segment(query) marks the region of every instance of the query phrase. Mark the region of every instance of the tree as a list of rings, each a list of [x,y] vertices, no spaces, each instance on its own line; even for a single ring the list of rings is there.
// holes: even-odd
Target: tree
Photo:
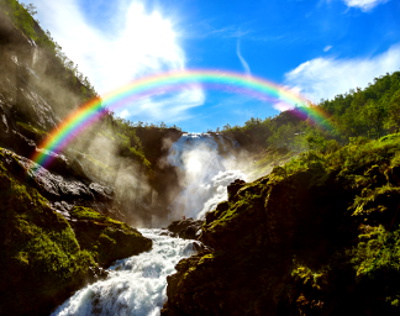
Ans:
[[[395,132],[400,132],[400,90],[398,90],[392,97],[389,102],[388,109],[388,118],[386,124],[386,128]]]
[[[361,119],[364,124],[367,128],[368,137],[372,138],[373,137],[379,138],[383,135],[384,129],[384,123],[387,116],[387,111],[384,105],[384,102],[378,102],[373,100],[369,100],[363,108],[361,112]]]
[[[31,3],[27,4],[22,4],[22,5],[27,11],[31,16],[35,16],[37,13],[37,9],[35,5]]]

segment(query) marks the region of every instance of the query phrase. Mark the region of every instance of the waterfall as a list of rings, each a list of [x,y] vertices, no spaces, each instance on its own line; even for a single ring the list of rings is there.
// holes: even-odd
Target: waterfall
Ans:
[[[197,134],[189,133],[183,135],[179,140],[172,145],[168,158],[169,164],[177,167],[180,181],[180,185],[184,188],[175,200],[170,207],[172,216],[172,220],[178,219],[184,216],[199,219],[203,218],[207,212],[213,210],[219,202],[227,199],[227,191],[226,187],[236,179],[248,180],[245,174],[240,169],[238,159],[231,153],[232,149],[235,145],[232,141],[220,135],[207,133],[203,134]]]
[[[87,316],[91,315],[112,316],[116,315],[123,316],[152,316],[159,315],[166,298],[167,276],[175,272],[175,265],[182,259],[195,253],[193,245],[194,241],[172,238],[163,229],[141,229],[142,234],[153,240],[153,247],[151,251],[125,259],[117,261],[109,270],[109,274],[106,279],[87,286],[76,293],[53,312],[51,316]],[[235,145],[232,141],[216,134],[184,134],[171,148],[166,162],[176,167],[183,190],[170,207],[172,214],[170,220],[179,219],[183,216],[192,217],[198,219],[204,217],[206,212],[214,209],[219,202],[227,199],[227,186],[237,178],[246,179],[245,174],[238,169],[238,160],[230,153]]]
[[[178,261],[195,253],[193,249],[193,241],[170,237],[164,234],[162,229],[141,229],[142,234],[153,240],[153,248],[148,252],[118,261],[109,269],[109,275],[106,279],[90,285],[78,291],[52,313],[52,316],[87,316],[91,315],[112,316],[143,316],[158,315],[166,299],[166,288],[167,284],[166,277],[175,272],[174,268]]]

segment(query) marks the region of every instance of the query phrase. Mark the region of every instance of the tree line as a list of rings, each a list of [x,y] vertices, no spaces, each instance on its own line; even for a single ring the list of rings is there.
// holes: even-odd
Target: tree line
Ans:
[[[400,71],[390,74],[388,73],[374,80],[367,88],[363,89],[350,90],[349,93],[338,95],[333,100],[323,100],[317,105],[312,105],[326,113],[326,117],[318,124],[313,123],[311,116],[301,119],[296,115],[296,110],[290,110],[283,112],[276,116],[263,119],[251,118],[242,126],[232,126],[228,124],[223,127],[221,132],[235,139],[243,146],[256,151],[271,148],[284,148],[294,152],[302,152],[307,150],[332,151],[358,138],[377,139],[388,134],[400,132]],[[333,126],[333,129],[327,129],[322,126]]]

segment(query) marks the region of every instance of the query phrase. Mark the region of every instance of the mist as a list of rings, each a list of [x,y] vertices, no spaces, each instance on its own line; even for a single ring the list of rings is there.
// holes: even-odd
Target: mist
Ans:
[[[248,177],[244,167],[247,155],[245,152],[240,150],[234,142],[220,135],[219,134],[185,134],[176,142],[171,146],[170,153],[167,159],[168,163],[176,167],[177,172],[179,176],[179,182],[182,189],[170,205],[169,210],[169,216],[171,220],[177,220],[186,217],[197,219],[203,219],[206,213],[215,209],[218,203],[227,199],[227,186],[235,180],[240,179],[247,181]],[[236,154],[241,151],[240,155]]]
[[[163,136],[155,143],[147,143],[147,147],[162,147],[151,168],[156,168],[158,179],[139,161],[121,155],[116,138],[118,131],[103,118],[78,135],[62,154],[69,163],[77,162],[82,166],[83,174],[81,180],[88,184],[96,182],[109,187],[113,191],[114,203],[111,207],[110,213],[134,226],[151,227],[167,225],[170,221],[180,219],[184,216],[199,219],[203,218],[207,212],[215,209],[216,205],[227,198],[227,186],[236,179],[248,180],[248,174],[243,166],[248,164],[248,154],[241,150],[235,142],[217,134],[186,134],[178,140]],[[11,134],[10,130],[17,131],[23,140],[21,144],[15,144],[14,138],[9,141],[10,147],[28,157],[32,148],[39,146],[43,138],[43,134],[54,129],[73,111],[86,101],[82,93],[85,87],[73,74],[70,70],[66,70],[61,60],[38,46],[34,42],[24,39],[1,48],[1,56],[3,61],[2,72],[9,80],[0,84],[4,106],[0,103],[0,107],[5,133]],[[41,133],[28,135],[31,139],[25,140],[26,131],[12,122],[18,121],[38,129]],[[49,171],[57,172],[50,166]],[[23,142],[30,142],[29,147]]]

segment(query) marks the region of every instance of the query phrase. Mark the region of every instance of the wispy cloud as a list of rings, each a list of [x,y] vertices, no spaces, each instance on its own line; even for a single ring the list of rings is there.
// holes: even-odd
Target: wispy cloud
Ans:
[[[247,76],[251,76],[251,71],[248,63],[244,58],[241,53],[240,44],[240,36],[237,40],[237,42],[236,53],[241,63],[243,68],[244,68],[245,73]]]
[[[123,115],[128,112],[130,116],[136,117],[143,121],[160,122],[162,121],[170,124],[174,124],[191,118],[191,114],[187,111],[194,107],[202,105],[205,101],[205,96],[201,87],[202,86],[191,85],[191,86],[182,90],[179,94],[171,93],[142,98],[133,103],[129,103],[125,105],[119,115]]]
[[[243,30],[243,26],[234,25],[234,24],[218,26],[218,21],[214,17],[209,19],[204,19],[188,25],[185,30],[182,30],[183,37],[191,39],[219,38],[227,39],[234,38],[238,38],[252,33],[252,30],[248,29]]]
[[[77,0],[59,2],[51,0],[24,0],[24,2],[34,2],[38,10],[38,17],[42,25],[51,32],[56,41],[60,44],[68,57],[78,64],[79,70],[87,76],[100,94],[107,92],[138,78],[160,71],[185,68],[186,56],[179,42],[179,35],[172,20],[164,16],[157,10],[148,11],[143,0],[118,0],[118,8],[112,20],[113,23],[118,23],[118,27],[110,25],[110,28],[118,29],[118,31],[105,33],[103,28],[89,22],[85,17]],[[161,99],[155,102],[151,99],[147,99],[148,103],[161,107],[166,107],[170,110],[165,112],[164,120],[168,121],[168,114],[179,117],[178,112],[187,110],[204,102],[204,95],[198,86],[196,89],[189,89],[166,98],[165,105]],[[147,106],[148,114],[155,113],[151,108]],[[135,113],[130,109],[121,114]]]
[[[302,94],[308,98],[313,102],[318,102],[322,99],[331,99],[340,94],[347,93],[350,89],[361,88],[365,88],[374,78],[400,69],[400,43],[393,46],[385,52],[375,56],[362,58],[345,59],[325,58],[316,58],[303,63],[293,70],[285,74],[285,82],[287,86]]]
[[[383,4],[391,0],[341,0],[349,7],[353,7],[358,8],[365,12],[372,10],[375,7],[381,4]]]

